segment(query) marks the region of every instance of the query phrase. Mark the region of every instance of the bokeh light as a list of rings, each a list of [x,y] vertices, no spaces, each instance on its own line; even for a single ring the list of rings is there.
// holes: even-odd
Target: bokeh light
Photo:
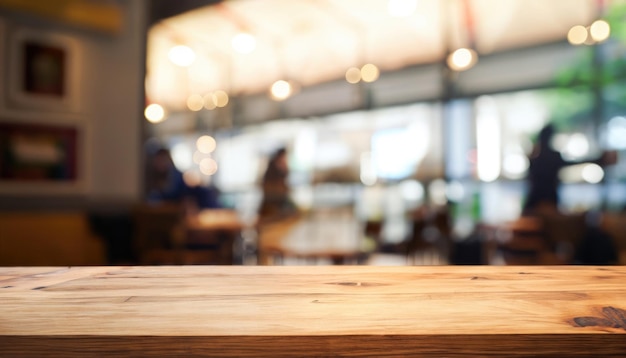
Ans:
[[[194,95],[189,96],[187,100],[187,107],[192,111],[200,111],[204,106],[204,101],[203,97],[197,94],[192,94]]]
[[[225,91],[221,90],[218,90],[213,93],[214,97],[215,105],[218,107],[224,107],[228,104],[229,100],[229,96],[228,95]]]
[[[427,190],[428,192],[428,196],[432,205],[445,205],[447,202],[447,195],[446,197],[447,186],[446,182],[442,179],[434,179],[428,186]]]
[[[354,84],[358,83],[361,79],[361,70],[355,67],[350,67],[346,72],[345,77],[347,82],[353,84]]]
[[[212,110],[216,108],[217,106],[217,101],[216,97],[214,93],[208,93],[203,97],[204,107],[205,108],[208,110]]]
[[[503,160],[503,167],[502,165],[503,172],[506,176],[512,179],[518,179],[522,178],[529,167],[529,160],[524,154],[520,153],[512,153],[505,156]]]
[[[158,123],[164,121],[165,117],[165,111],[163,107],[161,105],[153,103],[147,106],[144,112],[145,117],[149,122],[154,123]]]
[[[216,148],[217,143],[213,137],[206,135],[202,135],[204,136],[199,137],[196,142],[196,146],[199,152],[201,153],[208,154],[213,152]]]
[[[578,160],[583,158],[589,154],[590,146],[589,141],[586,136],[582,133],[574,133],[569,136],[565,145],[562,149],[562,154],[568,159]]]
[[[361,77],[364,82],[372,82],[376,81],[379,77],[380,72],[379,71],[378,67],[377,67],[373,64],[370,64],[372,63],[364,65],[361,69]]]
[[[400,188],[403,198],[408,201],[413,202],[421,202],[424,198],[424,194],[425,192],[424,187],[419,181],[410,179],[404,181],[400,183]]]
[[[284,100],[288,98],[292,93],[292,88],[289,82],[282,80],[278,80],[272,85],[271,89],[271,93],[272,97],[276,100]]]
[[[597,20],[593,22],[589,29],[589,32],[593,40],[597,42],[602,42],[608,39],[611,31],[610,26],[605,20]]]
[[[476,63],[477,59],[477,55],[475,51],[471,49],[465,48],[459,48],[449,55],[447,62],[448,66],[453,70],[458,71],[463,71],[468,69],[472,67]]]
[[[589,163],[584,166],[582,170],[582,179],[588,183],[595,184],[601,182],[604,177],[604,172],[602,168],[597,164]]]
[[[187,67],[191,65],[195,60],[195,53],[190,47],[182,45],[178,45],[171,48],[168,53],[168,57],[170,61],[179,66],[183,67]]]
[[[216,173],[218,169],[217,163],[214,159],[210,158],[203,158],[200,163],[199,166],[201,173],[208,176],[212,175]]]
[[[575,45],[579,45],[584,44],[587,39],[588,35],[588,33],[587,29],[583,26],[579,25],[575,26],[573,26],[569,31],[567,37],[569,43]]]
[[[194,163],[197,164],[199,164],[204,157],[205,159],[205,155],[199,151],[197,149],[193,154],[192,158]]]

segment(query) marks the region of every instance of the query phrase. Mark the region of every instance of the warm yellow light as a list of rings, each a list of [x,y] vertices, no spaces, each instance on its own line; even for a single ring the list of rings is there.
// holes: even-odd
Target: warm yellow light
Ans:
[[[146,108],[144,112],[145,117],[149,122],[153,123],[157,123],[162,122],[165,118],[165,111],[161,105],[157,104],[151,104],[146,107]]]
[[[204,105],[204,101],[203,97],[197,94],[192,94],[187,100],[187,106],[190,110],[195,111],[200,111],[203,107]]]
[[[187,46],[182,45],[178,45],[171,48],[168,54],[168,58],[175,64],[182,67],[188,67],[194,62],[195,58],[195,54],[193,50]]]
[[[475,51],[471,49],[465,48],[459,48],[449,55],[447,62],[448,66],[453,70],[458,71],[463,71],[468,69],[472,67],[476,63],[477,59],[477,55]]]
[[[610,26],[607,21],[601,20],[597,20],[589,27],[589,32],[592,38],[597,42],[602,42],[608,39],[611,31]]]
[[[360,69],[354,67],[347,69],[345,76],[346,79],[348,83],[354,84],[358,83],[361,79],[361,73]]]
[[[196,143],[197,148],[199,152],[206,154],[208,154],[212,152],[216,149],[216,142],[214,138],[210,136],[206,135],[199,137]]]
[[[271,89],[271,93],[272,97],[276,100],[284,100],[289,97],[292,93],[292,88],[290,83],[286,81],[282,80],[278,80],[272,85]]]
[[[219,90],[214,92],[214,97],[215,105],[218,107],[224,107],[228,104],[229,100],[229,96],[226,92],[222,90]]]
[[[364,82],[373,82],[377,80],[379,76],[379,70],[375,65],[371,64],[365,64],[361,69],[361,77]]]
[[[231,44],[233,48],[238,52],[242,54],[248,54],[254,51],[256,47],[256,39],[251,35],[247,33],[241,33],[233,37]]]
[[[201,173],[208,176],[212,175],[216,173],[218,168],[217,163],[214,159],[210,158],[205,158],[203,159],[202,159],[199,165]]]
[[[417,0],[388,0],[388,12],[391,16],[398,17],[407,17],[411,15],[416,11],[417,7]]]
[[[587,29],[584,26],[578,25],[571,28],[568,33],[567,38],[570,44],[576,45],[580,45],[584,43],[587,39],[588,33]]]
[[[203,99],[204,103],[204,108],[211,110],[215,109],[217,106],[217,99],[214,93],[209,93],[205,95]]]

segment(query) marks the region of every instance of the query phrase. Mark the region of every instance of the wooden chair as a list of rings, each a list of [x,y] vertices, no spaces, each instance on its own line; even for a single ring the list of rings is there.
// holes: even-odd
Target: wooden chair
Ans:
[[[233,263],[233,245],[236,235],[235,230],[227,229],[205,230],[200,227],[189,225],[182,206],[174,205],[139,205],[134,209],[135,227],[135,249],[139,264],[146,265],[212,264],[228,265]]]
[[[451,226],[448,212],[444,210],[436,210],[438,211],[421,213],[413,217],[411,221],[411,234],[406,243],[406,255],[409,262],[425,264],[447,264],[449,258],[451,247]]]
[[[587,231],[587,227],[585,214],[557,214],[541,216],[546,243],[550,251],[553,256],[551,261],[542,262],[542,264],[570,264],[574,263],[574,258],[576,250],[581,243]]]
[[[302,219],[300,215],[295,215],[283,220],[267,221],[262,221],[257,224],[257,238],[258,236],[257,246],[258,264],[263,265],[269,265],[281,263],[284,255],[283,240],[285,237]]]
[[[177,205],[142,205],[135,206],[133,211],[134,225],[134,247],[138,263],[142,265],[165,264],[178,264],[180,261],[178,249],[183,240],[183,211],[181,206]]]
[[[497,250],[507,265],[534,265],[539,264],[542,260],[542,255],[550,251],[549,246],[545,240],[543,223],[541,219],[536,217],[520,217],[519,219],[505,224],[500,228],[495,237]]]
[[[615,245],[618,251],[619,263],[621,265],[626,265],[626,213],[623,212],[615,213],[604,212],[602,216],[601,221],[601,228],[604,230],[614,239]]]

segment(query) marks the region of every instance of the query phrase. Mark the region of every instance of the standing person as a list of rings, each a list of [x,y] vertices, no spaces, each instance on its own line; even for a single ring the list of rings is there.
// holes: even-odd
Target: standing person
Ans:
[[[274,152],[270,159],[266,170],[262,180],[263,197],[259,211],[259,216],[263,219],[280,219],[295,213],[296,209],[290,198],[290,189],[287,180],[288,180],[289,170],[287,160],[287,150],[283,147]]]
[[[566,166],[580,164],[586,162],[601,164],[611,164],[612,156],[615,153],[606,152],[599,158],[595,160],[585,161],[581,162],[564,160],[559,152],[555,150],[549,145],[555,130],[553,124],[548,124],[540,131],[538,140],[534,147],[529,159],[530,163],[527,179],[529,187],[529,192],[523,210],[524,215],[539,213],[554,213],[558,212],[559,197],[558,192],[558,188],[560,184],[559,175],[559,171]]]

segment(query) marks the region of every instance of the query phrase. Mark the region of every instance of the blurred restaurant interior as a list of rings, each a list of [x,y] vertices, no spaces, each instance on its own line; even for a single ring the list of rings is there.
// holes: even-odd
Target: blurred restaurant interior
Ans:
[[[296,265],[327,264],[404,265],[489,264],[626,264],[626,1],[618,0],[203,0],[64,0],[34,1],[0,0],[0,207],[0,265],[269,264]],[[550,123],[556,131],[549,143],[569,165],[558,168],[558,196],[551,207],[525,211],[530,188],[529,173],[541,130]],[[271,175],[271,155],[284,148],[286,166]],[[281,189],[272,188],[268,178],[278,179]],[[280,194],[283,201],[267,201]]]

